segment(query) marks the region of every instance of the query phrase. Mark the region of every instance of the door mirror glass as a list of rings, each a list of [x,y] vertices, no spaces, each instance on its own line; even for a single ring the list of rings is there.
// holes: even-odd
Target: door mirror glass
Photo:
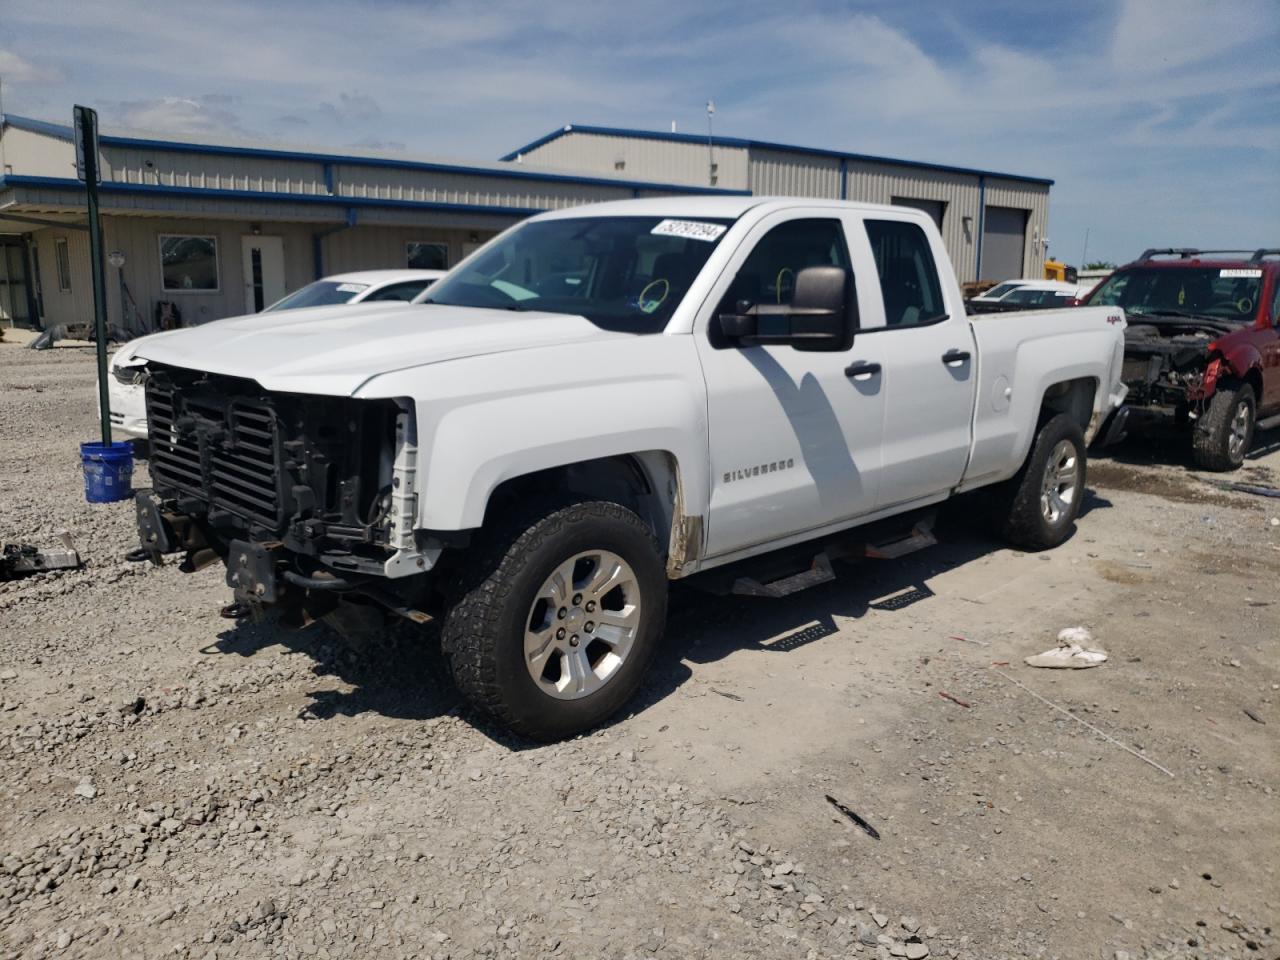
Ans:
[[[788,344],[799,350],[830,351],[848,349],[857,326],[857,307],[851,271],[837,266],[814,266],[801,269],[795,278],[794,293],[789,304],[753,304],[746,301],[738,302],[736,311],[719,315],[719,327],[725,338],[743,345]]]

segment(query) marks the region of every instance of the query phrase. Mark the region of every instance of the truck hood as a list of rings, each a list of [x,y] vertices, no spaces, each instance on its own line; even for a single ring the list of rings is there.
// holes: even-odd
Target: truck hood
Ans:
[[[134,353],[139,358],[180,367],[255,380],[266,389],[337,396],[353,396],[366,381],[378,375],[448,360],[591,340],[625,338],[625,334],[607,332],[580,316],[551,313],[496,310],[426,304],[419,305],[376,303],[298,309],[226,319],[140,341]]]

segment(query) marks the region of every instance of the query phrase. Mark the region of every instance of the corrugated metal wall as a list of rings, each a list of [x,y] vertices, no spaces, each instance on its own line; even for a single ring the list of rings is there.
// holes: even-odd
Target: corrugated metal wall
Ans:
[[[848,199],[888,204],[896,197],[940,201],[945,204],[942,226],[943,239],[954,265],[958,279],[963,282],[974,279],[978,233],[979,189],[977,176],[855,160],[847,161]]]
[[[524,155],[525,160],[539,165],[596,172],[643,180],[700,186],[708,186],[708,150],[705,144],[662,141],[572,131],[542,145]],[[748,189],[748,161],[746,149],[716,146],[713,155],[718,168],[718,187],[729,189]]]
[[[339,165],[334,168],[337,195],[403,201],[434,202],[544,209],[564,207],[584,203],[630,198],[634,194],[630,188],[494,177],[490,176],[404,169]]]
[[[324,266],[326,274],[357,270],[389,268],[403,268],[407,266],[407,243],[414,242],[445,243],[449,248],[449,266],[455,265],[462,258],[464,244],[482,242],[490,238],[494,231],[448,229],[437,227],[410,227],[358,226],[331,234],[323,239]]]
[[[151,320],[156,300],[171,300],[178,304],[186,323],[201,323],[245,313],[245,296],[240,237],[252,234],[249,221],[119,217],[105,217],[102,225],[105,251],[119,251],[125,255],[124,277],[134,301],[146,320]],[[34,233],[40,263],[45,325],[93,322],[93,305],[87,232],[49,228]],[[162,234],[209,235],[217,238],[219,291],[213,292],[163,290],[160,262],[159,238]],[[263,234],[283,237],[286,289],[293,290],[313,280],[312,233],[308,226],[276,223],[263,228]],[[72,293],[59,293],[54,249],[56,237],[67,237],[72,261]],[[106,265],[106,294],[109,322],[119,325],[122,313],[118,271]]]
[[[753,193],[765,196],[788,196],[830,198],[840,199],[840,163],[838,159],[753,148],[750,153],[749,186]]]
[[[307,161],[208,153],[195,153],[109,146],[102,149],[105,163],[103,179],[134,184],[157,184],[169,186],[308,194],[327,194],[322,164]]]
[[[327,164],[321,161],[255,156],[240,156],[219,152],[197,153],[111,146],[104,148],[105,167],[104,179],[132,184],[293,194],[300,196],[341,196],[369,199],[545,209],[599,201],[629,198],[633,195],[631,187],[572,183],[565,180],[543,180],[501,176],[500,166],[493,176],[471,171],[430,170],[362,164],[357,162]],[[142,207],[148,202],[148,197],[130,197],[126,202]]]
[[[846,199],[889,204],[896,198],[931,200],[945,204],[941,233],[961,282],[977,279],[981,192],[979,175],[851,158],[845,160]],[[571,131],[528,152],[526,158],[539,164],[698,185],[707,183],[707,148],[701,144]],[[746,189],[758,195],[841,198],[840,156],[756,147],[716,147],[721,187]],[[986,176],[986,204],[1028,210],[1026,275],[1042,276],[1045,248],[1035,240],[1046,235],[1048,218],[1048,185]],[[615,166],[618,159],[626,162],[621,171]]]
[[[178,304],[186,323],[200,323],[246,313],[241,237],[251,235],[252,227],[249,221],[203,220],[175,218],[104,217],[104,247],[125,254],[124,279],[144,319],[151,320],[157,300],[171,300]],[[322,238],[323,267],[326,274],[369,269],[401,269],[407,267],[407,244],[412,241],[448,244],[450,266],[464,256],[464,246],[488,240],[497,230],[487,229],[366,225],[338,231]],[[87,232],[49,228],[34,232],[42,282],[46,325],[93,322],[93,306]],[[210,235],[217,238],[220,289],[216,292],[173,291],[163,289],[158,238],[163,234]],[[313,229],[308,225],[277,223],[262,225],[262,234],[283,238],[286,290],[290,292],[314,280]],[[59,293],[55,255],[55,238],[66,237],[72,266],[72,291]],[[122,312],[118,272],[107,265],[106,286],[109,322],[119,325]]]
[[[13,174],[39,176],[75,176],[75,157],[73,143],[8,126],[0,134],[0,176],[6,169]]]
[[[91,321],[93,317],[93,302],[90,275],[87,231],[49,229],[35,233],[36,249],[44,309],[43,322],[45,326]],[[67,240],[72,279],[70,292],[60,292],[54,240],[57,236]]]

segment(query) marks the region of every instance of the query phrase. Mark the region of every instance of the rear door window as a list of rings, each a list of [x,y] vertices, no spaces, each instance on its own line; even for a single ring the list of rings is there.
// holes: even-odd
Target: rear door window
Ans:
[[[912,222],[885,220],[866,220],[865,226],[878,272],[888,328],[920,326],[947,320],[939,278],[927,236],[920,226]]]

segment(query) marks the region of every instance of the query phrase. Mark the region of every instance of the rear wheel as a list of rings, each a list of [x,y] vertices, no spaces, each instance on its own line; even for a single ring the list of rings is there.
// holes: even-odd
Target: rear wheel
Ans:
[[[1026,462],[1016,475],[996,490],[997,515],[1002,535],[1012,544],[1032,550],[1039,550],[1058,546],[1069,535],[1082,503],[1086,477],[1086,458],[1084,436],[1078,424],[1066,414],[1058,414],[1042,425],[1035,438]]]
[[[1253,387],[1246,383],[1228,382],[1220,385],[1210,401],[1208,408],[1194,426],[1192,436],[1194,460],[1199,468],[1219,472],[1235,470],[1241,466],[1252,444],[1256,420],[1256,400]]]
[[[665,626],[667,579],[660,548],[645,523],[633,512],[615,503],[592,501],[555,508],[506,523],[474,549],[459,599],[447,615],[442,640],[455,683],[474,705],[522,735],[541,740],[561,739],[594,727],[616,712],[636,692]]]

